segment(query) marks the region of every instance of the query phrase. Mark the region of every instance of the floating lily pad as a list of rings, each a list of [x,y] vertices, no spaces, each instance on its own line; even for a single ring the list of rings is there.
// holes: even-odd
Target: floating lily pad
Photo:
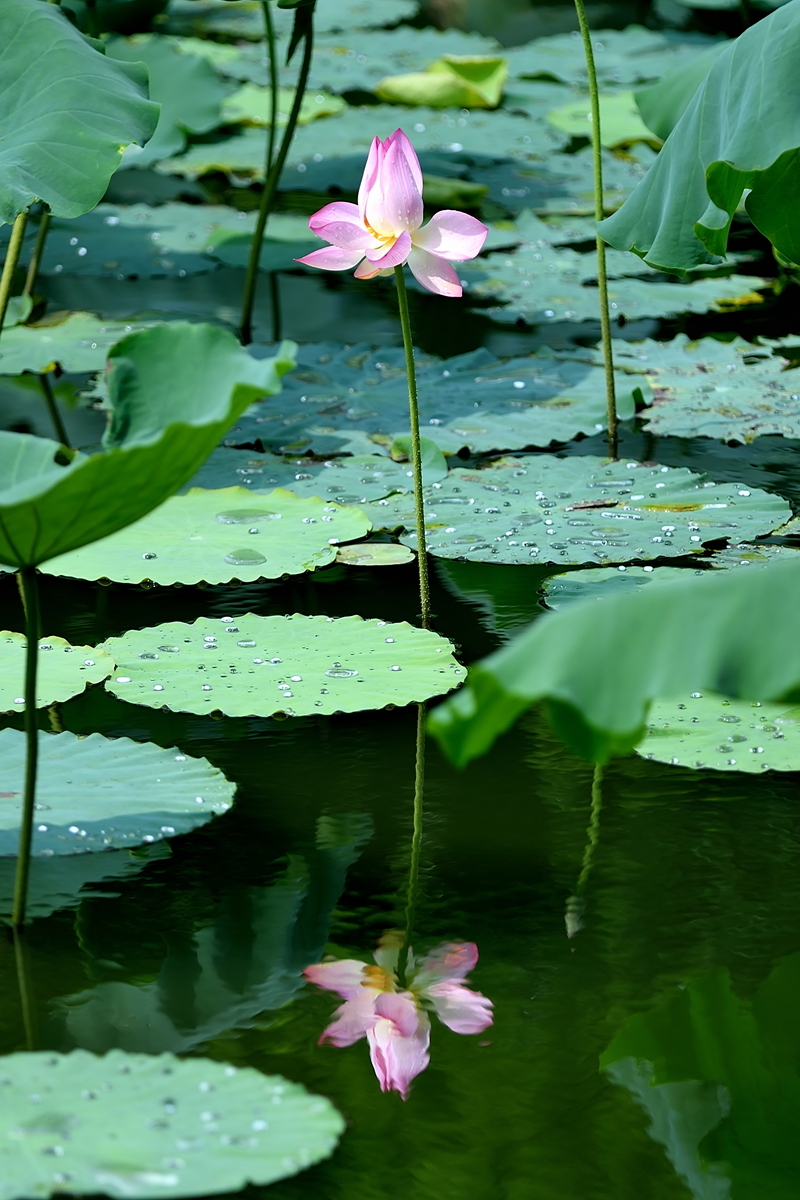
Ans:
[[[713,44],[713,39],[701,36],[650,30],[632,24],[624,30],[592,30],[592,41],[598,80],[606,85],[627,86],[639,82],[661,78],[667,70],[687,62]],[[564,83],[588,86],[585,56],[580,35],[576,31],[537,39],[533,42],[506,51],[512,76],[555,79]]]
[[[56,313],[50,318],[34,325],[20,326],[5,330],[0,341],[0,372],[4,374],[17,374],[27,371],[42,373],[52,370],[57,365],[66,371],[77,373],[99,371],[104,367],[110,348],[128,334],[155,326],[162,322],[124,322],[99,319],[90,312]]]
[[[261,41],[264,35],[264,19],[259,0],[171,0],[167,16],[170,31],[177,32],[184,28],[196,33],[248,38]],[[315,12],[315,28],[318,33],[334,32],[391,25],[415,15],[418,9],[417,0],[317,0]],[[286,38],[291,30],[294,12],[274,7],[273,18],[277,35]]]
[[[788,360],[762,347],[737,338],[732,342],[720,342],[710,337],[693,342],[680,333],[673,341],[662,343],[651,341],[626,345],[616,357],[617,365],[642,372],[652,388],[652,405],[641,415],[647,429],[654,434],[681,437],[701,436],[746,443],[768,433],[800,438],[800,370],[789,368]]]
[[[294,1174],[330,1154],[345,1124],[331,1103],[282,1078],[201,1058],[178,1059],[172,1055],[128,1054],[114,1049],[102,1057],[77,1049],[69,1054],[30,1051],[0,1058],[0,1083],[4,1097],[0,1159],[2,1200],[59,1194],[98,1194],[128,1200],[147,1200],[155,1196],[187,1197],[237,1191],[249,1183],[264,1185]]]
[[[662,139],[655,137],[643,121],[632,91],[600,95],[600,121],[602,146],[613,148],[643,141],[659,146]],[[591,137],[592,129],[589,97],[584,97],[547,112],[547,118],[552,125],[573,137]]]
[[[414,561],[415,555],[410,549],[404,546],[389,542],[364,542],[357,545],[339,548],[336,562],[344,565],[362,567],[378,567],[402,565]]]
[[[636,749],[642,757],[685,767],[739,771],[760,774],[769,770],[800,771],[800,708],[778,703],[764,703],[730,700],[710,694],[693,693],[678,700],[655,700],[650,710],[646,736]]]
[[[111,739],[95,733],[83,738],[68,732],[53,734],[39,732],[39,766],[32,854],[41,857],[81,854],[152,843],[191,831],[230,808],[236,787],[204,758],[195,758],[148,743],[138,743],[124,737]],[[17,855],[25,773],[26,735],[17,729],[0,730],[0,856]]]
[[[236,92],[226,97],[222,106],[223,123],[228,124],[244,123],[259,126],[267,126],[271,123],[272,104],[271,100],[272,94],[270,87],[248,82]],[[319,119],[340,115],[347,107],[346,101],[337,96],[314,89],[304,95],[297,121],[300,126]],[[287,124],[295,94],[293,88],[279,88],[277,127],[282,128]]]
[[[425,505],[429,552],[441,557],[500,563],[565,562],[627,562],[700,553],[706,543],[725,538],[738,541],[769,532],[781,523],[790,506],[781,497],[731,484],[717,484],[687,469],[627,462],[614,463],[588,456],[561,458],[543,455],[483,470],[452,469],[445,481],[426,490]],[[415,547],[413,508],[406,497],[396,496],[365,507],[376,528],[405,528],[401,541]]]
[[[146,579],[161,585],[230,582],[233,578],[245,582],[314,570],[335,560],[338,543],[363,537],[369,530],[369,521],[359,509],[331,505],[318,498],[301,498],[281,488],[255,498],[243,487],[207,490],[195,488],[184,496],[173,496],[142,519],[112,535],[48,561],[46,573],[94,580],[104,578],[136,585]]]
[[[281,712],[291,716],[353,712],[423,701],[451,690],[463,680],[467,671],[454,660],[452,643],[432,632],[403,623],[390,623],[353,616],[337,619],[320,616],[260,616],[251,613],[235,618],[200,618],[192,624],[172,622],[109,639],[103,646],[118,664],[108,688],[116,695],[135,704],[199,713],[221,711],[229,716],[270,715]]]
[[[252,452],[217,448],[187,487],[208,488],[249,485],[254,493],[274,487],[286,488],[300,497],[320,497],[328,503],[359,504],[378,499],[397,491],[408,492],[413,490],[413,473],[409,462],[400,463],[376,454],[332,459],[322,462],[298,460],[291,463],[276,455],[253,456]],[[448,475],[445,461],[437,449],[439,461],[423,466],[423,479],[432,483]]]
[[[503,362],[483,348],[446,360],[417,354],[417,369],[422,436],[436,443],[445,454],[456,454],[464,445],[476,452],[567,442],[579,433],[595,433],[605,427],[606,409],[604,376],[600,365],[554,357],[545,350],[538,355]],[[397,436],[409,430],[407,390],[403,351],[398,348],[343,347],[335,342],[305,345],[298,350],[298,369],[284,377],[281,395],[253,415],[243,416],[225,440],[229,447],[253,442],[284,454],[374,453],[389,448]],[[618,403],[621,419],[634,415],[633,391],[643,383],[618,374]]]
[[[39,640],[39,662],[37,676],[37,708],[66,700],[82,692],[88,684],[102,682],[113,670],[113,660],[100,650],[87,646],[72,646],[61,637],[46,637]],[[24,685],[27,638],[22,634],[3,630],[0,634],[0,712],[24,711]]]

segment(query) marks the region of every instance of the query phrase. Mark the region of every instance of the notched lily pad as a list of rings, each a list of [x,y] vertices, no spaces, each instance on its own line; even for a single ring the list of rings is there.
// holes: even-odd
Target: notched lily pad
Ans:
[[[237,1191],[249,1183],[264,1185],[294,1174],[331,1154],[345,1123],[331,1103],[282,1078],[201,1058],[179,1059],[172,1055],[129,1054],[115,1049],[102,1057],[77,1049],[69,1054],[26,1052],[0,1057],[0,1082],[4,1103],[0,1126],[0,1198],[14,1200],[52,1194],[101,1194],[122,1200],[146,1200],[158,1196],[187,1197]]]
[[[235,786],[205,759],[123,737],[112,739],[95,733],[83,738],[68,732],[53,734],[39,732],[39,767],[32,854],[41,858],[80,854],[150,844],[188,832],[231,808]],[[0,730],[0,856],[17,855],[26,758],[26,735],[17,729]]]
[[[314,570],[334,561],[338,544],[364,536],[370,528],[367,518],[356,508],[327,504],[319,498],[302,498],[280,488],[256,498],[243,487],[212,489],[192,488],[186,495],[173,497],[143,518],[115,534],[49,561],[45,570],[51,574],[137,584],[145,580],[160,584],[225,583],[235,579],[245,582]]]
[[[251,613],[237,618],[200,618],[192,624],[172,622],[111,638],[103,645],[118,665],[108,689],[121,698],[136,704],[200,713],[220,711],[229,716],[324,715],[420,702],[450,690],[462,681],[467,671],[454,660],[452,643],[432,632],[403,623],[390,623],[353,616],[338,618],[299,615],[263,617]]]
[[[434,555],[471,561],[506,563],[618,563],[698,554],[708,543],[719,539],[740,540],[769,532],[781,523],[790,506],[779,496],[734,484],[719,484],[686,469],[631,462],[611,463],[601,458],[538,456],[482,470],[452,469],[445,481],[426,490],[425,505],[428,551]],[[365,506],[376,528],[403,529],[402,542],[415,547],[413,505],[402,495]]]
[[[769,770],[784,771],[800,771],[800,709],[786,704],[738,701],[696,692],[679,700],[656,700],[650,709],[646,736],[636,749],[643,758],[696,769],[715,769],[761,774]]]
[[[83,691],[88,685],[102,682],[113,670],[113,660],[101,650],[88,646],[73,646],[61,637],[41,637],[39,644],[37,683],[37,708],[67,700]],[[3,630],[0,634],[0,712],[25,712],[24,686],[27,639],[23,634]]]

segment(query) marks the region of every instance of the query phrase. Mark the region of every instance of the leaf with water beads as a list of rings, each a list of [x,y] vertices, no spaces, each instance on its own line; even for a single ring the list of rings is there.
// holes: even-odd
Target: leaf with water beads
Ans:
[[[695,769],[713,769],[761,774],[769,770],[784,771],[800,771],[800,708],[782,703],[765,703],[729,700],[717,695],[694,692],[678,700],[656,700],[650,710],[646,735],[635,749],[644,758]]]
[[[716,484],[704,475],[652,463],[618,462],[587,456],[565,457],[541,455],[480,470],[452,469],[445,481],[426,490],[425,505],[428,552],[436,556],[497,563],[618,563],[699,554],[707,543],[721,539],[740,540],[769,532],[781,523],[790,506],[780,496],[731,484]],[[415,547],[413,505],[400,495],[364,507],[376,528],[405,529],[400,540]]]
[[[88,646],[72,646],[63,637],[42,637],[39,642],[37,681],[37,708],[67,700],[83,691],[88,685],[102,682],[113,670],[113,660],[101,650]],[[24,687],[27,639],[23,634],[3,630],[0,634],[0,712],[25,712]]]
[[[342,618],[300,615],[264,617],[250,613],[236,618],[200,618],[192,624],[172,622],[148,629],[129,631],[102,644],[118,665],[108,689],[132,703],[198,713],[220,711],[229,716],[325,715],[420,702],[451,690],[463,680],[467,671],[454,660],[452,643],[432,632],[403,623],[390,623],[353,616]]]
[[[191,831],[231,808],[235,786],[204,758],[193,758],[178,751],[121,737],[112,739],[95,733],[83,738],[69,732],[52,734],[39,731],[39,764],[32,855],[41,858],[97,852],[154,843]],[[14,729],[0,730],[0,776],[4,790],[0,795],[0,856],[17,855],[20,815],[23,795],[26,754],[25,733]]]
[[[172,1055],[127,1054],[116,1049],[101,1057],[77,1049],[71,1053],[27,1052],[0,1057],[0,1086],[5,1100],[0,1125],[0,1200],[16,1200],[52,1194],[101,1194],[122,1200],[148,1200],[156,1196],[188,1197],[238,1191],[247,1184],[265,1185],[294,1174],[331,1154],[345,1124],[331,1102],[277,1076],[266,1076],[252,1068],[237,1068],[202,1058],[178,1059]]]
[[[256,497],[242,486],[209,490],[193,488],[185,495],[172,497],[137,522],[108,537],[51,560],[45,570],[51,574],[137,584],[147,580],[161,585],[229,582],[234,579],[246,582],[314,570],[335,560],[338,544],[363,537],[370,529],[369,521],[358,508],[327,504],[321,498],[301,498],[281,488]]]

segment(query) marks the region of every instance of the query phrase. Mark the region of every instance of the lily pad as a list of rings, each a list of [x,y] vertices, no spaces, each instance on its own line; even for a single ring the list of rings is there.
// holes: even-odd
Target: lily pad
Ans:
[[[731,442],[749,443],[759,436],[774,434],[800,438],[800,370],[790,368],[789,360],[762,347],[737,338],[729,343],[710,338],[693,341],[681,333],[674,340],[664,343],[649,341],[627,344],[616,355],[617,365],[642,372],[652,389],[652,404],[641,415],[649,432],[660,435],[680,437],[709,437]]]
[[[175,32],[185,29],[199,33],[262,40],[264,35],[264,19],[259,0],[171,0],[167,16],[169,30]],[[315,28],[318,33],[335,32],[391,25],[416,15],[418,7],[417,0],[317,0],[315,12]],[[291,30],[294,13],[274,6],[273,18],[277,34],[285,38]]]
[[[75,217],[90,209],[99,201],[120,161],[121,149],[134,142],[143,145],[155,130],[159,107],[146,98],[147,74],[142,66],[114,61],[78,32],[56,5],[32,4],[27,0],[4,0],[0,10],[0,76],[5,80],[0,95],[0,123],[4,130],[0,161],[0,221],[11,222],[34,202],[42,200],[56,216]]]
[[[380,567],[402,565],[414,561],[415,555],[411,550],[404,546],[389,542],[363,542],[353,546],[342,547],[337,554],[337,563],[349,566],[364,567]]]
[[[37,708],[67,700],[80,693],[90,684],[100,683],[111,674],[115,663],[103,651],[87,646],[73,646],[61,637],[40,638],[37,677]],[[24,712],[24,682],[27,639],[23,634],[3,630],[0,634],[0,712]]]
[[[152,328],[161,322],[126,322],[100,319],[88,312],[56,313],[44,321],[31,325],[4,330],[0,345],[0,373],[11,375],[28,371],[40,374],[52,371],[57,365],[67,372],[82,373],[102,370],[111,347],[129,334],[144,329]]]
[[[661,143],[661,139],[655,136],[644,122],[632,91],[600,95],[600,121],[602,145],[609,148],[629,145],[636,142],[649,142],[657,148]],[[547,120],[557,128],[573,137],[587,137],[591,139],[592,128],[589,97],[584,97],[547,112]]]
[[[152,843],[191,831],[230,808],[236,787],[205,759],[189,757],[180,752],[123,737],[111,739],[96,733],[81,738],[69,732],[54,734],[39,732],[39,767],[32,855],[36,856],[73,855]],[[7,729],[0,731],[0,773],[4,789],[0,797],[0,856],[17,855],[26,758],[26,737],[22,731]]]
[[[378,454],[335,458],[324,461],[300,460],[289,462],[277,455],[254,456],[251,452],[217,447],[187,487],[214,488],[248,485],[254,494],[275,487],[285,488],[301,497],[318,497],[329,503],[357,505],[382,498],[396,491],[408,492],[413,490],[413,473],[410,464],[397,462]],[[423,479],[431,484],[447,475],[446,462],[435,446],[438,460],[423,464]]]
[[[101,1193],[108,1197],[142,1200],[165,1195],[184,1197],[237,1191],[249,1183],[264,1185],[294,1174],[330,1154],[345,1124],[331,1103],[282,1078],[201,1058],[178,1059],[171,1055],[128,1054],[114,1049],[101,1058],[80,1049],[67,1054],[28,1051],[0,1058],[0,1082],[6,1102],[3,1108],[0,1198],[18,1200],[35,1195]]]
[[[236,92],[226,97],[222,106],[222,119],[225,124],[245,123],[260,126],[270,125],[272,111],[271,88],[250,82],[245,84]],[[346,102],[340,97],[314,89],[304,95],[297,121],[300,126],[319,119],[340,115],[347,107]],[[277,128],[286,127],[294,98],[294,88],[279,88]]]
[[[708,693],[695,692],[675,700],[656,700],[650,709],[646,735],[635,749],[642,757],[684,767],[738,771],[760,774],[770,770],[785,771],[800,771],[800,708],[782,703],[765,703],[730,700]]]
[[[507,61],[500,56],[484,55],[467,57],[449,54],[429,64],[424,72],[413,72],[387,76],[374,85],[375,92],[384,102],[408,105],[426,105],[435,108],[457,107],[468,108],[495,108],[499,105],[508,72]]]
[[[193,487],[186,495],[174,496],[139,520],[114,534],[67,554],[52,558],[45,569],[51,574],[96,580],[102,578],[135,584],[148,580],[161,585],[230,582],[233,578],[245,582],[314,570],[334,561],[339,543],[363,537],[370,530],[369,521],[359,509],[334,505],[317,498],[300,498],[281,487],[256,498],[242,486],[208,490]]]
[[[103,647],[117,662],[117,673],[109,684],[109,691],[130,703],[198,713],[220,711],[231,717],[284,713],[289,716],[326,715],[421,702],[451,690],[463,680],[467,671],[454,660],[452,643],[434,633],[404,623],[392,623],[353,616],[342,618],[303,615],[263,617],[249,613],[235,618],[200,618],[192,624],[172,622],[109,639]]]
[[[445,454],[455,454],[466,445],[475,452],[565,443],[579,433],[595,433],[605,427],[605,394],[602,368],[576,359],[556,358],[545,348],[539,355],[503,361],[483,348],[445,360],[418,353],[416,362],[423,437],[436,443]],[[332,342],[306,345],[298,349],[298,369],[284,378],[281,397],[252,415],[245,415],[229,433],[226,444],[256,443],[284,454],[362,454],[388,450],[395,438],[409,430],[407,391],[403,351],[397,347],[375,350],[363,343],[349,348]],[[643,383],[618,374],[618,406],[622,419],[634,415],[633,391]]]
[[[707,543],[720,539],[741,540],[770,532],[781,523],[790,506],[780,496],[731,484],[718,484],[687,469],[628,462],[612,463],[604,459],[586,456],[561,458],[543,455],[482,470],[452,469],[445,481],[426,490],[425,504],[428,551],[437,556],[495,563],[618,563],[699,554]],[[396,496],[365,507],[376,528],[405,528],[400,540],[415,547],[413,508],[406,497]]]

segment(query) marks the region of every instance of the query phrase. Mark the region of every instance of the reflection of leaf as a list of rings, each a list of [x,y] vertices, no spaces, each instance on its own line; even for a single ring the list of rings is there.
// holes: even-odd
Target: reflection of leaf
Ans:
[[[113,671],[113,660],[101,651],[88,646],[72,646],[62,638],[50,636],[39,640],[39,661],[37,673],[37,707],[67,700],[83,691],[90,684],[99,683]],[[0,712],[24,712],[24,691],[26,636],[3,630],[0,634]]]
[[[473,561],[507,563],[619,563],[700,553],[704,544],[724,537],[739,540],[772,531],[790,510],[786,500],[754,488],[744,494],[736,485],[720,484],[682,468],[659,467],[656,463],[611,465],[605,459],[583,456],[538,456],[481,470],[452,469],[444,481],[426,490],[425,509],[428,549],[432,555]],[[398,495],[365,507],[377,529],[404,527],[403,542],[415,547],[413,506],[408,496]]]
[[[137,1200],[168,1194],[177,1197],[240,1190],[246,1183],[267,1184],[295,1173],[330,1154],[345,1124],[331,1103],[282,1078],[203,1059],[178,1060],[170,1056],[128,1055],[116,1050],[101,1059],[80,1049],[68,1055],[32,1052],[8,1055],[0,1059],[0,1073],[4,1086],[0,1166],[3,1198],[48,1194],[64,1182],[74,1192]],[[46,1098],[47,1107],[31,1108],[31,1094]],[[209,1111],[208,1091],[213,1091],[213,1116]]]
[[[122,699],[145,706],[201,713],[221,711],[230,716],[269,715],[281,712],[291,716],[354,712],[421,701],[446,692],[459,684],[467,672],[454,660],[452,643],[436,634],[401,623],[367,620],[355,615],[338,619],[316,616],[265,617],[249,613],[233,619],[200,618],[193,623],[170,622],[109,639],[103,646],[117,663],[117,671],[108,688]]]
[[[133,142],[143,144],[152,134],[158,118],[158,107],[146,99],[146,71],[132,64],[122,64],[101,53],[73,27],[58,7],[21,0],[4,0],[0,9],[0,73],[5,77],[0,96],[0,124],[4,129],[0,160],[0,220],[10,222],[34,201],[43,200],[55,215],[71,218],[89,210],[100,200],[120,160],[121,149]]]
[[[761,985],[749,1005],[734,996],[727,971],[689,981],[683,989],[671,993],[651,1011],[634,1016],[601,1057],[601,1066],[636,1093],[641,1103],[653,1112],[652,1093],[659,1093],[676,1126],[694,1134],[693,1155],[699,1177],[718,1181],[717,1190],[695,1191],[697,1197],[728,1197],[721,1180],[730,1180],[731,1194],[742,1200],[794,1200],[800,1160],[796,1131],[800,1113],[800,1047],[795,1016],[800,976],[800,954],[784,959]],[[707,1096],[706,1121],[686,1121],[686,1101],[691,1091],[674,1086],[690,1080]],[[653,1135],[667,1144],[669,1154],[678,1169],[678,1146],[667,1138],[667,1122]],[[719,1106],[717,1121],[712,1121],[714,1088]]]

